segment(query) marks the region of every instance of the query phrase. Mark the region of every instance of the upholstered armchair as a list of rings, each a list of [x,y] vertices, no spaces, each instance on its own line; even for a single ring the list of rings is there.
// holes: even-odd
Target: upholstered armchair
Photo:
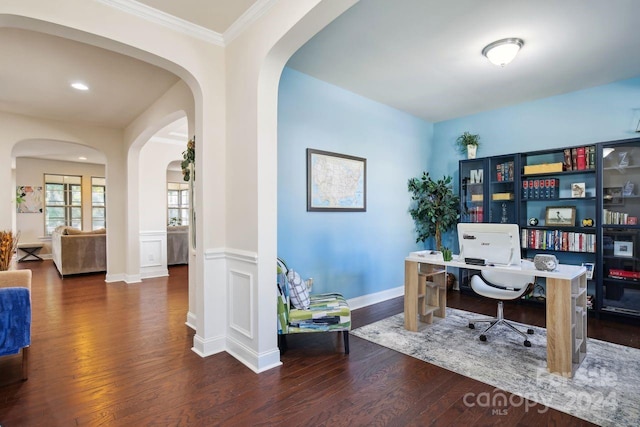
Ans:
[[[278,329],[280,350],[284,352],[287,348],[286,335],[290,334],[328,332],[337,332],[343,335],[345,354],[349,354],[349,332],[351,328],[351,317],[349,305],[342,295],[337,293],[310,294],[307,285],[293,269],[290,270],[282,260],[278,258]]]
[[[0,271],[0,356],[4,356],[16,354],[22,350],[22,380],[28,380],[28,352],[31,341],[31,297],[30,293],[32,272],[28,270],[14,270],[12,271]]]

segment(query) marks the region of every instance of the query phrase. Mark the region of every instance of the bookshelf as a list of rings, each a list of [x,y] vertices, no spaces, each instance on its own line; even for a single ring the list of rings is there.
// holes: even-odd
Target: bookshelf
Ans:
[[[586,285],[585,297],[589,311],[598,315],[633,318],[640,316],[640,138],[506,155],[459,161],[460,180],[461,222],[519,223],[521,234],[522,258],[532,258],[539,253],[554,254],[562,264],[587,265],[593,272]],[[540,296],[546,293],[544,279],[538,279],[531,301],[545,301]],[[462,290],[468,289],[471,272],[461,268],[459,282]]]

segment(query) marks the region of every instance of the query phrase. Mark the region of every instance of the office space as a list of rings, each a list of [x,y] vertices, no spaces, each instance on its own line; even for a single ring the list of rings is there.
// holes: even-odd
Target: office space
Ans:
[[[203,172],[203,182],[212,182],[219,183],[223,187],[226,182],[226,188],[216,187],[207,192],[207,198],[201,198],[206,205],[203,209],[203,214],[198,218],[212,218],[207,214],[211,211],[218,212],[210,205],[215,204],[214,200],[224,200],[225,189],[227,194],[234,194],[234,199],[236,194],[244,194],[245,186],[248,187],[247,200],[241,201],[236,201],[230,200],[231,206],[227,209],[229,217],[236,215],[235,209],[242,205],[242,209],[238,209],[241,213],[236,219],[228,218],[231,223],[229,227],[219,227],[226,230],[229,242],[225,242],[221,235],[217,238],[212,236],[217,236],[220,232],[219,228],[203,223],[199,229],[204,234],[200,237],[204,240],[202,245],[198,245],[203,251],[207,248],[230,247],[236,247],[240,250],[246,250],[253,251],[257,250],[257,241],[247,237],[244,230],[260,228],[260,232],[270,233],[266,230],[262,223],[260,227],[257,226],[258,220],[258,215],[248,214],[255,211],[254,207],[269,202],[265,200],[258,200],[257,192],[251,189],[258,180],[254,177],[251,171],[252,178],[246,178],[238,179],[231,170],[225,180],[226,175],[224,166],[222,160],[206,150],[202,156],[207,159],[202,161],[208,165]],[[404,173],[400,174],[396,169],[388,170],[384,169],[383,173],[389,172],[393,175],[405,175],[397,181],[401,186],[389,192],[391,194],[398,194],[394,208],[406,215],[406,204],[398,198],[403,198],[404,194],[404,185],[407,176],[417,175],[421,169],[427,168],[437,175],[444,172],[453,170],[450,164],[456,160],[452,158],[447,162],[441,161],[439,156],[435,156],[426,146],[428,144],[421,144],[424,140],[416,136],[411,144],[417,147],[419,155],[415,155],[416,151],[411,151],[415,154],[411,156],[406,155],[412,159],[417,159],[421,157],[425,159],[430,159],[427,164],[413,160],[413,173],[407,174],[407,168],[402,165],[406,165],[407,159],[398,159],[398,164],[397,169],[402,169]],[[316,241],[312,242],[301,238],[302,242],[308,248],[324,248],[328,247],[339,248],[342,246],[341,253],[336,255],[343,255],[349,252],[350,258],[341,257],[344,261],[348,259],[350,266],[357,264],[360,266],[358,274],[363,275],[370,271],[372,265],[384,265],[384,262],[378,262],[380,259],[371,259],[370,244],[368,249],[343,246],[346,241],[353,243],[354,239],[352,239],[347,235],[335,235],[329,231],[330,234],[325,235],[325,245],[318,245]],[[270,273],[271,265],[262,260],[273,258],[270,256],[275,254],[275,237],[272,242],[272,255],[267,252],[259,251],[260,255],[258,263],[254,265],[251,260],[246,260],[244,263],[250,265],[249,270],[256,273],[256,277],[262,277],[262,279],[252,284],[255,295],[260,295],[263,293],[271,295],[270,288],[266,283],[270,283],[271,271]],[[404,245],[412,246],[411,225],[408,219],[402,220],[398,223],[400,228],[403,229],[404,237],[398,237],[394,230],[389,231],[388,225],[381,217],[378,222],[368,224],[366,232],[376,234],[386,242],[392,241],[396,239],[402,240]],[[257,137],[247,136],[244,130],[247,122],[243,116],[243,120],[230,119],[234,124],[232,129],[227,131],[226,138],[235,142],[239,139],[244,141],[249,140],[254,141],[247,144],[251,146],[248,158],[256,161],[262,161],[262,157],[257,154]],[[209,122],[212,128],[203,134],[202,141],[221,141],[225,140],[223,134],[224,124],[215,122],[216,118],[214,113],[224,110],[218,103],[214,106],[207,104],[206,111],[199,113],[203,116],[200,120],[208,121],[211,120],[214,122]],[[485,138],[485,140],[494,140],[502,142],[484,146],[488,150],[499,150],[501,145],[507,145],[521,137],[522,132],[517,132],[513,129],[513,134],[508,137],[492,138],[492,133],[504,135],[504,129],[500,130],[498,126],[494,127],[492,132],[487,124],[487,129],[481,127],[479,131]],[[365,295],[372,293],[385,291],[400,286],[401,281],[395,281],[391,275],[386,276],[386,272],[378,275],[383,277],[387,276],[388,280],[384,280],[384,285],[379,285],[373,288],[363,288],[359,294],[353,293],[350,297]],[[556,135],[554,138],[563,138],[570,134],[570,141],[564,140],[562,145],[570,145],[572,141],[579,142],[584,142],[582,138],[578,141],[578,135],[573,133],[578,129],[587,133],[586,129],[574,124],[570,117],[562,122],[567,126],[562,128],[565,134],[561,136]],[[231,146],[226,149],[220,146],[218,152],[227,152],[227,157],[231,163],[243,164],[246,160],[243,150],[238,150],[236,146]],[[523,142],[526,144],[538,143],[541,139],[545,139],[549,145],[556,142],[542,137],[546,135],[534,134],[530,133],[532,128],[540,131],[539,121],[534,120],[536,127],[529,124],[525,126],[529,140]],[[270,307],[263,307],[256,297],[257,305],[255,308],[257,314],[254,319],[257,332],[261,335],[263,331],[256,325],[261,321],[265,321],[270,318],[270,314],[263,314],[263,311],[269,313]],[[439,126],[434,128],[434,133],[455,135],[462,129],[468,127],[464,124],[460,123],[458,128],[447,131],[447,127],[454,127],[456,123],[452,124]],[[212,321],[211,323],[199,325],[199,333],[203,333],[206,338],[211,338],[216,336],[219,331],[210,325],[216,322]],[[419,123],[414,125],[413,129],[416,134],[424,135],[428,135],[429,129],[433,127],[430,123]],[[201,288],[198,289],[199,295],[196,299],[198,302],[204,300],[203,295],[205,294],[204,283],[216,282],[216,280],[209,280],[205,279],[193,279],[199,281]],[[296,228],[290,225],[294,223],[287,222],[286,228],[281,226],[279,228],[280,232],[289,236],[296,236]],[[216,263],[218,253],[214,252],[209,254],[213,259],[204,260],[204,254],[201,253],[200,264],[204,262],[211,263]],[[388,207],[393,204],[387,197],[382,198],[378,197],[379,206]],[[393,129],[386,131],[386,139],[389,140],[393,138],[397,143],[397,132]],[[311,266],[301,265],[300,267],[311,276],[316,271]],[[85,17],[76,17],[77,21],[83,21],[78,26],[84,28],[89,26]],[[146,24],[140,22],[135,32],[142,33],[141,28],[146,28]],[[256,343],[249,344],[243,343],[256,350],[263,348],[258,346],[256,338]],[[10,11],[16,13],[20,11],[19,8],[27,6],[11,5],[17,8]],[[486,119],[478,118],[477,122],[489,122],[491,116]],[[329,262],[328,264],[332,266],[340,266],[340,262]],[[221,174],[215,179],[210,179],[209,174]],[[102,28],[105,24],[98,22],[93,22],[96,26]],[[34,16],[43,18],[41,11],[37,13],[33,13]],[[289,11],[276,10],[284,15],[290,14]],[[265,272],[261,269],[259,274],[257,265],[264,266]],[[205,331],[206,327],[213,328],[213,332],[209,333]],[[120,39],[122,35],[111,34],[113,38]],[[301,160],[296,160],[293,164],[299,165],[304,162]],[[61,20],[61,18],[55,16],[50,19],[53,21]],[[69,24],[68,20],[74,21],[71,17],[67,17],[63,20]],[[405,256],[408,251],[403,249],[400,256]],[[213,292],[216,296],[218,291],[207,289],[207,292]],[[258,209],[261,214],[270,210]],[[195,308],[199,313],[203,313],[202,308]],[[219,221],[213,221],[221,225],[225,222],[221,220]],[[235,66],[234,61],[230,58],[231,66]],[[362,277],[355,274],[350,274],[351,277]],[[366,282],[363,280],[354,282],[360,284]],[[384,158],[386,153],[381,153],[379,157]],[[346,147],[335,151],[346,151]],[[254,111],[256,108],[250,108],[246,111]],[[405,119],[411,122],[415,119],[409,118]],[[370,157],[368,153],[364,153],[364,157]],[[484,151],[483,154],[490,154],[490,151]],[[120,18],[125,19],[125,15],[119,15]],[[210,103],[214,102],[209,99],[205,103]],[[384,134],[382,128],[378,134]],[[196,132],[200,138],[202,132]],[[224,266],[224,270],[233,266]],[[294,264],[298,265],[295,260],[291,260]],[[227,96],[231,97],[235,95],[231,93]],[[275,345],[275,337],[273,337],[273,345]],[[345,292],[351,292],[349,287]],[[200,315],[199,321],[204,321]],[[388,264],[395,267],[395,263]],[[219,277],[226,277],[223,273]],[[244,340],[247,339],[242,337],[238,339]],[[593,123],[590,119],[586,122]],[[270,211],[275,213],[275,208]],[[227,279],[222,279],[223,284]],[[337,284],[342,288],[342,283]],[[224,308],[219,312],[224,313]],[[233,330],[228,334],[233,335]],[[270,13],[276,13],[275,9]],[[579,100],[576,104],[582,104]],[[315,148],[323,148],[316,145]],[[278,212],[283,213],[282,208]],[[206,341],[210,344],[214,341]],[[208,125],[202,124],[203,128]],[[248,244],[247,240],[253,242]],[[570,108],[565,111],[572,111]],[[370,127],[371,125],[370,120],[368,120]],[[329,230],[325,229],[324,234]],[[236,174],[241,174],[237,170]],[[370,210],[370,215],[374,212]],[[275,219],[270,220],[275,223]],[[287,253],[282,255],[287,257]],[[210,270],[206,270],[208,275]],[[542,115],[542,106],[540,112]],[[327,271],[326,268],[321,271]],[[369,199],[373,202],[376,200]],[[200,268],[204,269],[201,264]],[[240,120],[243,124],[239,124]],[[372,197],[374,193],[370,193]],[[214,214],[214,218],[218,219]],[[275,230],[274,226],[271,230]],[[251,99],[256,98],[252,96]],[[350,281],[351,284],[355,283]]]

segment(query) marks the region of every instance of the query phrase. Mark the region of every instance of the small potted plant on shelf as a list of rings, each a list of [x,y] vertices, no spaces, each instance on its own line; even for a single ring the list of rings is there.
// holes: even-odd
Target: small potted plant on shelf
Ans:
[[[434,237],[437,251],[442,248],[442,233],[455,227],[459,218],[459,197],[455,195],[451,184],[452,180],[451,176],[435,181],[430,177],[428,172],[423,172],[422,177],[408,179],[408,191],[412,194],[411,199],[415,202],[409,210],[409,212],[415,223],[418,236],[415,242],[424,242],[430,237]]]
[[[475,159],[480,137],[478,134],[472,134],[466,131],[456,139],[456,146],[458,150],[461,154],[467,154],[467,159]]]

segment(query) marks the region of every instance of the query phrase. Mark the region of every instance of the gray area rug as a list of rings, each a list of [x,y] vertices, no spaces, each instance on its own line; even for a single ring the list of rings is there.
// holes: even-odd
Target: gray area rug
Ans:
[[[356,336],[493,386],[497,388],[490,396],[464,396],[465,404],[484,406],[494,411],[506,410],[510,407],[527,404],[521,399],[509,398],[502,390],[603,426],[640,426],[640,350],[589,338],[586,357],[571,379],[548,373],[546,369],[546,329],[521,325],[520,330],[534,329],[534,335],[528,335],[533,347],[524,347],[522,337],[503,326],[496,326],[487,334],[488,338],[486,342],[479,341],[478,336],[487,324],[478,324],[478,329],[468,329],[468,319],[479,315],[447,307],[447,317],[443,319],[435,317],[432,325],[421,324],[418,332],[407,331],[404,327],[404,315],[400,314],[354,330],[350,333]],[[542,406],[527,410],[541,410]]]

